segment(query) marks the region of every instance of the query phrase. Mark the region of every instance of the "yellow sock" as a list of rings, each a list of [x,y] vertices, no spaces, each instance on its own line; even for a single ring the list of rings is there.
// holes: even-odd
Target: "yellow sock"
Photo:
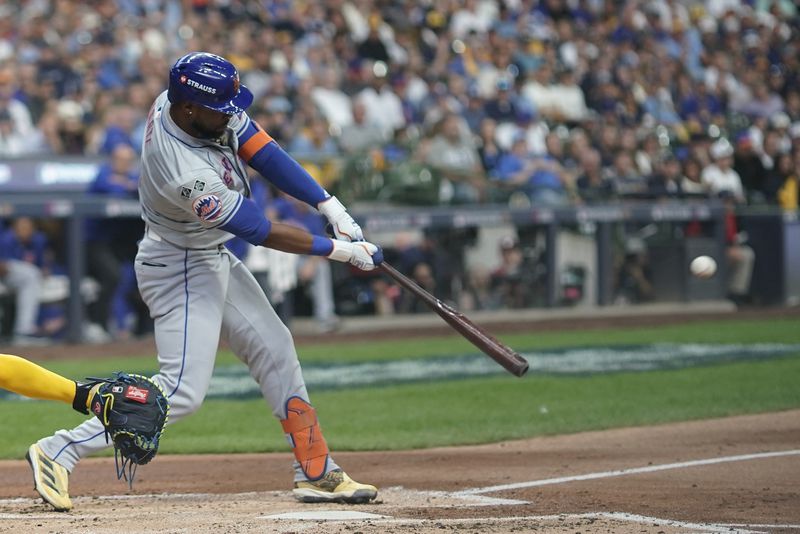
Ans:
[[[5,354],[0,354],[0,388],[2,388],[27,397],[46,400],[56,400],[71,405],[75,396],[76,390],[75,382],[42,367],[21,357]]]

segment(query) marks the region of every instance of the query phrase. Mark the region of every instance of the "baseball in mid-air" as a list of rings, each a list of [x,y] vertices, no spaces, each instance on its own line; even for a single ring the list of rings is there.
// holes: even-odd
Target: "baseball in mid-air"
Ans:
[[[706,279],[712,277],[715,273],[717,269],[717,263],[712,257],[705,255],[694,258],[690,264],[690,272],[695,276],[702,279]]]

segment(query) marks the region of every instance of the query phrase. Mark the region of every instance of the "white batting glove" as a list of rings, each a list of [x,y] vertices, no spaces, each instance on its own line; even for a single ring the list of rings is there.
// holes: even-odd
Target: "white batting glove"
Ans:
[[[374,244],[365,241],[355,242],[351,242],[339,240],[331,240],[333,244],[333,250],[328,256],[330,259],[342,262],[348,262],[362,270],[367,271],[371,271],[384,260],[381,248]]]
[[[328,220],[333,230],[336,239],[348,241],[364,241],[362,229],[347,212],[345,207],[334,195],[318,204],[318,209]]]

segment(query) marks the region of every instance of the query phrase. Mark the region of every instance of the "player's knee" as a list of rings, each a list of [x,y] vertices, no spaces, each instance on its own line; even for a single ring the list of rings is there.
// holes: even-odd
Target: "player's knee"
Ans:
[[[197,411],[202,404],[203,398],[199,396],[180,394],[176,392],[169,400],[170,404],[170,419],[177,419],[191,414]]]
[[[184,383],[168,374],[160,374],[152,377],[161,387],[168,399],[170,406],[170,420],[171,422],[198,410],[202,403],[204,398],[204,394],[199,394],[195,392]]]

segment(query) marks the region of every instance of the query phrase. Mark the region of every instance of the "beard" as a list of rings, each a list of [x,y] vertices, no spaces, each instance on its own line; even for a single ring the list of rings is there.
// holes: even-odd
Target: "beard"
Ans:
[[[191,126],[195,132],[197,137],[204,139],[217,139],[221,137],[225,134],[227,127],[227,123],[217,128],[210,128],[201,124],[195,119],[191,120]]]

